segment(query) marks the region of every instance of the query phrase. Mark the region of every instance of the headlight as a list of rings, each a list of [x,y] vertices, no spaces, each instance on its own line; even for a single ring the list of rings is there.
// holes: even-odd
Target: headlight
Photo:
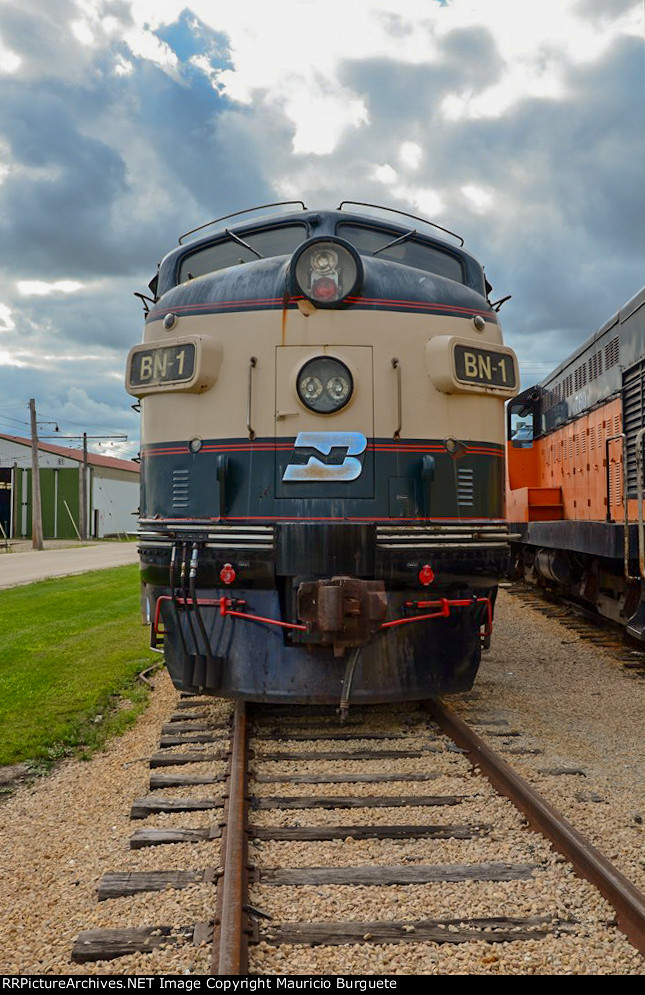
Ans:
[[[351,245],[343,240],[331,237],[326,239],[317,239],[304,243],[293,256],[291,266],[291,289],[294,294],[301,293],[317,307],[326,307],[337,306],[357,290],[362,279],[362,267],[359,255]]]
[[[348,368],[339,360],[332,357],[324,356],[309,360],[299,372],[297,380],[297,392],[302,403],[311,410],[320,413],[331,413],[339,410],[347,404],[353,394],[353,378]]]

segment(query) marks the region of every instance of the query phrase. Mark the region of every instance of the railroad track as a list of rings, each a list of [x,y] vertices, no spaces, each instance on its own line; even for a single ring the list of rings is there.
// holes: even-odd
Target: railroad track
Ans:
[[[583,907],[587,887],[531,828],[552,839],[554,848],[605,896],[615,912],[605,907],[594,925],[611,932],[617,924],[641,952],[645,954],[645,898],[455,715],[439,704],[351,710],[349,723],[341,727],[331,710],[236,705],[231,726],[204,721],[210,699],[183,699],[162,734],[160,751],[151,758],[150,793],[132,804],[131,817],[147,824],[131,834],[131,848],[164,847],[169,870],[108,871],[99,883],[99,900],[123,902],[136,895],[206,883],[212,886],[212,915],[200,922],[160,923],[139,928],[88,930],[78,936],[71,958],[77,962],[103,961],[187,943],[210,947],[212,974],[385,973],[417,973],[438,950],[445,959],[458,949],[480,950],[480,958],[494,960],[499,944],[586,943],[591,919]],[[211,866],[173,869],[172,844],[211,841],[216,854]],[[184,812],[187,827],[149,825],[150,820]],[[199,812],[200,826],[188,825]],[[566,903],[550,896],[568,894]]]
[[[645,677],[645,652],[641,643],[627,635],[623,627],[575,602],[565,598],[558,598],[556,594],[520,581],[505,586],[509,593],[520,601],[549,618],[555,619],[564,625],[577,636],[591,642],[608,652],[626,671],[639,677]]]

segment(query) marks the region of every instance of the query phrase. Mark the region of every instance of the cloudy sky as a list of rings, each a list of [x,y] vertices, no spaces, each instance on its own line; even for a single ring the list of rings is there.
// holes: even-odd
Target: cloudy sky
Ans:
[[[132,292],[145,290],[160,258],[176,244],[178,234],[221,214],[278,199],[301,198],[311,207],[334,207],[344,198],[376,202],[425,216],[464,235],[467,248],[483,262],[497,298],[513,294],[501,313],[506,339],[518,352],[525,385],[540,379],[645,284],[645,69],[643,0],[237,0],[0,0],[0,432],[28,434],[27,399],[36,397],[39,419],[58,421],[62,434],[129,435],[130,445],[111,452],[136,456],[138,423],[122,384],[126,353],[142,334],[141,307]]]

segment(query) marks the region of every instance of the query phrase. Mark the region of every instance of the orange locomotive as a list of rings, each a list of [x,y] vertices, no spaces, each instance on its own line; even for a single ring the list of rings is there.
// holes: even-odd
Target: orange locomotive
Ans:
[[[627,626],[628,633],[645,642],[645,531],[643,525],[643,442],[645,438],[645,287],[544,380],[512,399],[507,410],[508,466],[507,515],[517,539],[514,545],[516,573],[531,581],[566,592],[606,616]]]

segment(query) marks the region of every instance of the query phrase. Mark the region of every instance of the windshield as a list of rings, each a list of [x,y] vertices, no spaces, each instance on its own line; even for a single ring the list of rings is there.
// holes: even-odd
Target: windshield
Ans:
[[[199,276],[229,267],[253,261],[259,258],[291,254],[307,237],[306,225],[297,224],[284,226],[241,235],[238,240],[231,235],[213,244],[202,247],[182,258],[177,279],[180,283]]]
[[[397,236],[390,231],[374,229],[352,224],[343,223],[337,226],[337,234],[351,243],[361,254],[373,255],[439,275],[460,283],[465,282],[461,263],[456,256],[414,238],[415,232],[411,231],[401,236]]]

